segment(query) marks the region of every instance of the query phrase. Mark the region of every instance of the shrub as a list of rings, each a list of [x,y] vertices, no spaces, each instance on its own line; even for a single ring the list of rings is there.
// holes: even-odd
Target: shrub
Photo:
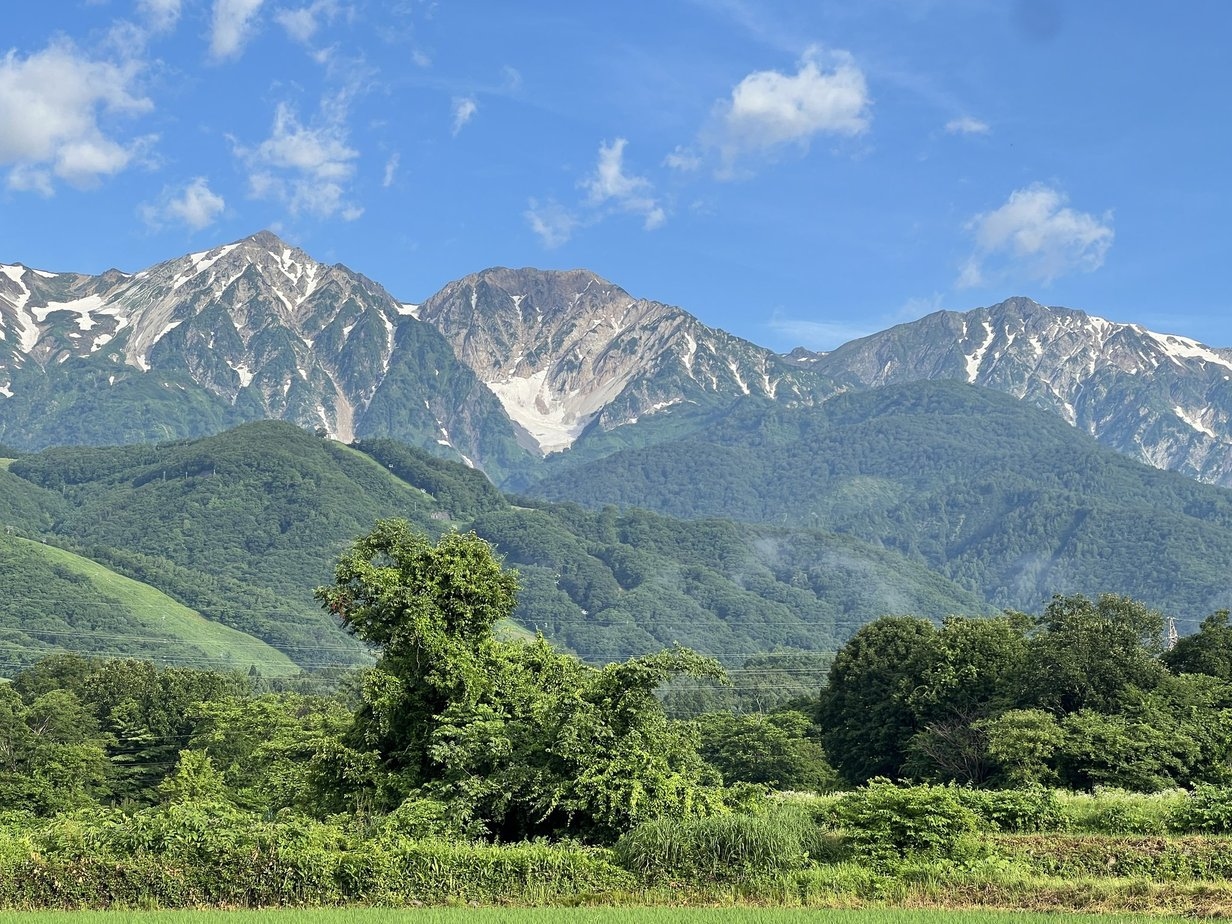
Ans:
[[[637,826],[618,840],[614,848],[616,862],[646,880],[687,879],[703,881],[740,881],[781,874],[803,868],[811,860],[829,861],[836,858],[842,847],[835,837],[822,831],[809,812],[778,808],[762,814],[726,814],[678,821],[654,820]]]
[[[1199,784],[1173,812],[1171,820],[1173,829],[1181,832],[1227,834],[1232,832],[1232,787],[1206,784]]]
[[[1062,814],[1061,805],[1054,792],[1040,787],[1033,787],[1017,790],[984,790],[958,789],[959,799],[964,805],[977,815],[983,827],[993,831],[1012,833],[1027,833],[1058,830],[1066,828],[1067,820]]]
[[[979,829],[979,817],[964,804],[959,787],[927,785],[901,787],[883,779],[874,779],[863,787],[840,798],[835,805],[836,817],[846,831],[848,841],[860,854],[877,862],[894,861],[907,854],[961,859],[974,849],[970,836]]]

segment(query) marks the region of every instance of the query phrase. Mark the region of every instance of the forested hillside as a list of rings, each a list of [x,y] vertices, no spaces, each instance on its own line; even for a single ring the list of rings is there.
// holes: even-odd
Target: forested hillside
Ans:
[[[0,523],[22,535],[64,547],[150,586],[219,624],[257,637],[305,668],[365,662],[367,654],[311,596],[341,549],[379,518],[399,515],[434,537],[452,529],[474,530],[519,570],[522,587],[515,621],[595,661],[626,657],[681,642],[735,665],[767,651],[828,651],[867,621],[889,612],[912,612],[931,618],[989,611],[986,603],[896,552],[834,534],[718,520],[685,522],[642,511],[592,511],[537,500],[511,503],[479,472],[386,439],[345,446],[284,423],[260,421],[199,441],[105,448],[58,448],[13,460],[0,477]],[[0,607],[4,626],[18,628],[26,594],[18,587],[9,607]],[[47,586],[40,607],[77,598],[72,592]],[[159,656],[159,647],[137,643],[114,648],[115,653]],[[59,645],[97,653],[80,633],[59,638]],[[141,637],[134,629],[115,630],[121,641]]]
[[[1127,593],[1180,618],[1189,629],[1206,614],[1232,602],[1232,493],[1145,466],[1106,449],[1053,416],[998,393],[956,383],[937,382],[842,395],[817,408],[785,409],[752,402],[740,405],[702,432],[653,447],[626,451],[574,468],[565,463],[530,491],[548,499],[647,507],[674,517],[724,516],[740,520],[832,531],[893,550],[933,570],[994,605],[1039,612],[1053,593]]]

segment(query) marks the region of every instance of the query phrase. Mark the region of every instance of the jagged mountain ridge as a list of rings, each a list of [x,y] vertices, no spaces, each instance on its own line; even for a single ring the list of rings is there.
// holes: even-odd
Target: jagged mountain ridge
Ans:
[[[544,456],[566,464],[696,431],[730,404],[746,398],[787,407],[816,405],[845,389],[954,378],[1005,392],[1055,413],[1104,442],[1145,462],[1219,484],[1232,486],[1232,352],[1020,298],[968,312],[940,312],[820,354],[799,350],[785,357],[705,325],[681,309],[633,296],[586,270],[491,269],[457,280],[418,305],[401,303],[376,283],[340,265],[326,266],[266,231],[243,240],[171,260],[134,274],[111,270],[96,276],[0,265],[0,441],[24,450],[65,443],[103,444],[204,436],[253,419],[285,419],[342,439],[390,436],[484,469],[498,483],[530,485]]]
[[[1020,297],[966,312],[941,311],[843,345],[828,354],[796,350],[788,358],[801,367],[816,370],[850,387],[867,388],[932,380],[958,380],[1001,391],[1056,414],[1111,447],[1158,468],[1174,470],[1209,483],[1232,486],[1232,350],[1213,348],[1186,337],[1153,332],[1139,325],[1115,323],[1073,309],[1044,306]]]
[[[528,444],[543,455],[568,449],[592,426],[606,431],[638,422],[643,417],[677,406],[699,405],[751,395],[790,405],[810,405],[834,392],[833,387],[809,370],[791,366],[773,352],[707,326],[679,308],[632,296],[621,288],[585,270],[559,271],[494,268],[455,281],[418,307],[415,316],[436,326],[449,340],[457,356],[499,397],[506,412],[525,432]]]
[[[251,419],[285,419],[348,441],[358,436],[390,435],[449,451],[457,458],[516,465],[518,453],[513,428],[503,417],[497,401],[481,387],[430,325],[420,323],[380,285],[340,265],[325,266],[266,231],[240,241],[171,260],[132,275],[114,269],[98,276],[35,270],[20,265],[0,266],[0,395],[0,435],[14,446],[31,449],[54,443],[113,442],[143,438],[197,436]],[[76,419],[89,415],[80,405],[120,418],[120,434],[74,432]],[[192,408],[178,418],[176,404]]]

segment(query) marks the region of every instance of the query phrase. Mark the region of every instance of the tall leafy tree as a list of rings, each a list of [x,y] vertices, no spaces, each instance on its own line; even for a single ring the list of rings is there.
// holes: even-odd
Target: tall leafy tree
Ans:
[[[1162,681],[1166,673],[1158,658],[1162,648],[1163,616],[1142,603],[1125,596],[1104,593],[1095,602],[1082,595],[1055,596],[1043,612],[1036,631],[1029,641],[1024,683],[1024,706],[1039,706],[1063,715],[1087,708],[1106,715],[1118,712],[1135,690],[1150,691]]]
[[[424,799],[449,805],[457,825],[506,839],[559,832],[608,840],[639,820],[704,811],[718,803],[688,727],[668,721],[653,692],[677,673],[718,674],[717,664],[680,648],[597,669],[558,652],[541,639],[530,643],[504,642],[493,636],[493,626],[514,611],[517,575],[504,570],[487,543],[472,534],[446,534],[435,544],[400,520],[384,520],[339,559],[333,585],[317,589],[318,598],[355,634],[381,650],[381,660],[365,681],[363,702],[340,765],[354,768],[361,785],[383,792],[385,800]]]
[[[860,629],[837,654],[820,697],[818,712],[826,753],[834,767],[847,782],[857,785],[877,776],[897,777],[904,761],[909,740],[921,729],[912,701],[937,657],[938,631],[931,622],[917,617],[893,616],[877,620]]]

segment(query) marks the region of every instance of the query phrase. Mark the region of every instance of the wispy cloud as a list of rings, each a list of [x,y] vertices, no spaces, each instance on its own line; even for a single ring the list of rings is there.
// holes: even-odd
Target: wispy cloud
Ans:
[[[181,15],[181,0],[138,0],[137,6],[139,11],[143,14],[151,30],[158,32],[168,32],[175,28]]]
[[[219,61],[239,56],[255,28],[257,15],[264,0],[215,0],[211,24],[210,53],[213,58]]]
[[[970,135],[990,133],[990,126],[985,122],[973,117],[965,115],[951,120],[945,124],[945,131],[950,134]]]
[[[579,229],[597,224],[610,215],[620,213],[640,216],[644,230],[655,230],[667,221],[667,211],[654,194],[654,187],[649,179],[626,172],[624,157],[628,139],[618,138],[613,141],[600,143],[596,165],[593,171],[577,184],[587,195],[573,208],[569,208],[552,199],[542,204],[532,198],[524,215],[530,227],[547,247],[554,248],[563,244]]]
[[[478,104],[473,96],[457,97],[453,99],[453,110],[452,135],[456,137],[464,126],[471,120],[478,110]]]
[[[225,209],[225,199],[211,190],[205,177],[198,177],[178,189],[170,187],[164,189],[162,197],[158,203],[141,206],[140,212],[145,222],[153,227],[159,227],[170,221],[176,221],[195,231],[212,225]]]
[[[643,177],[626,174],[622,157],[628,141],[624,138],[618,138],[610,144],[602,143],[599,150],[598,161],[594,173],[580,184],[588,192],[588,203],[593,206],[611,206],[620,211],[640,215],[647,231],[659,227],[666,221],[666,213],[657,200],[651,195],[653,187],[650,181]]]
[[[540,239],[544,246],[553,249],[566,243],[580,224],[579,218],[568,209],[553,200],[542,203],[532,198],[524,215],[531,229]]]
[[[698,170],[702,166],[703,160],[696,152],[683,146],[678,146],[665,157],[663,162],[664,166],[683,172],[690,172]]]
[[[120,63],[95,59],[65,40],[24,58],[11,50],[0,61],[0,164],[9,164],[8,186],[52,195],[56,177],[83,188],[124,170],[152,140],[148,138],[121,140],[103,131],[98,121],[101,114],[137,115],[153,110],[153,103],[136,88],[142,62],[129,59]]]
[[[963,265],[956,283],[959,288],[969,288],[1008,278],[1019,277],[1046,284],[1061,276],[1076,272],[1089,272],[1101,267],[1114,238],[1111,211],[1099,216],[1074,210],[1067,205],[1068,197],[1062,192],[1040,182],[1011,193],[1006,203],[993,211],[977,214],[965,225],[974,237],[975,249]]]
[[[871,100],[864,74],[849,53],[843,51],[825,52],[811,47],[800,60],[796,73],[788,74],[773,70],[756,71],[746,76],[716,108],[716,125],[707,133],[713,138],[727,168],[748,155],[765,154],[787,146],[806,147],[817,135],[859,136],[869,129]]]
[[[284,30],[291,39],[301,44],[309,45],[323,26],[331,23],[341,14],[343,9],[338,0],[317,0],[309,5],[296,7],[281,7],[274,14],[274,19]]]
[[[392,186],[396,178],[400,163],[400,154],[396,151],[386,160],[382,182],[382,188],[388,188]]]
[[[290,104],[281,103],[277,106],[271,136],[255,148],[236,146],[236,153],[249,167],[250,190],[255,197],[282,200],[293,214],[303,213],[324,217],[338,215],[347,220],[358,218],[364,210],[349,200],[349,185],[354,175],[359,152],[349,144],[346,123],[347,110],[344,96],[323,99],[321,110],[312,123],[304,125]]]

